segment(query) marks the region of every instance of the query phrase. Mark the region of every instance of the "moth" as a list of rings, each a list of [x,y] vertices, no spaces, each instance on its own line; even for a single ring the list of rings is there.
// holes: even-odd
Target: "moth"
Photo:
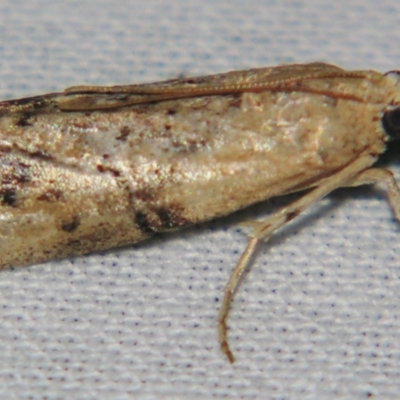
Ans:
[[[77,86],[63,92],[0,102],[0,268],[37,263],[52,259],[98,251],[141,241],[157,233],[181,228],[225,215],[266,199],[292,192],[304,191],[300,198],[261,221],[246,221],[252,230],[248,244],[227,284],[219,318],[219,337],[222,350],[233,363],[234,358],[227,341],[227,318],[233,295],[258,243],[269,239],[275,231],[299,215],[308,207],[337,188],[384,182],[396,218],[400,221],[400,189],[391,171],[373,166],[389,141],[400,138],[400,72],[349,71],[324,63],[310,63],[230,72],[216,75],[146,84],[107,87]]]

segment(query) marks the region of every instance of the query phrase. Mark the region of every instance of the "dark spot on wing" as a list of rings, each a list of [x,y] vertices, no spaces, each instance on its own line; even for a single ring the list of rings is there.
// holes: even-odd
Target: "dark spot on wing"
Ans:
[[[53,160],[54,158],[51,154],[43,150],[39,150],[28,153],[30,156],[38,159],[47,160]]]
[[[62,230],[69,233],[73,232],[79,227],[80,223],[80,217],[77,215],[70,220],[65,222],[62,222],[61,227]]]
[[[158,207],[150,208],[146,211],[140,210],[135,213],[135,223],[143,233],[147,235],[178,228],[189,225],[191,222],[182,216],[183,212],[183,207],[175,205],[171,205],[167,207]]]
[[[17,198],[16,190],[12,188],[8,188],[10,189],[5,189],[0,191],[0,202],[4,205],[11,206],[15,206],[16,204],[16,196]]]
[[[286,222],[288,222],[292,220],[297,217],[300,213],[300,210],[295,210],[291,212],[286,215]]]
[[[30,181],[31,180],[30,171],[30,166],[20,161],[12,160],[2,160],[2,167],[0,173],[1,185],[4,186],[10,185],[17,186]]]
[[[6,159],[1,159],[0,180],[0,201],[2,204],[15,207],[17,202],[17,192],[23,188],[23,185],[31,180],[30,170],[30,166],[24,163],[19,161]]]
[[[116,137],[116,140],[125,141],[127,140],[127,138],[131,132],[130,128],[128,126],[124,126],[120,128],[120,135]]]
[[[170,205],[169,207],[165,208],[162,207],[156,210],[155,210],[160,218],[161,226],[161,230],[166,230],[178,228],[189,224],[188,220],[182,216],[183,211],[183,207],[176,205]]]
[[[46,201],[50,202],[59,201],[63,196],[63,191],[59,189],[48,189],[48,190],[39,196],[38,195],[37,200],[42,201]]]
[[[145,210],[136,211],[134,216],[135,222],[139,229],[146,235],[151,235],[156,233],[178,228],[189,225],[190,221],[182,216],[183,208],[179,206],[174,206],[172,205],[168,207],[156,207]]]
[[[139,229],[146,235],[151,235],[157,232],[154,228],[146,213],[142,211],[137,211],[134,216],[135,222]]]
[[[121,172],[118,170],[109,166],[101,164],[97,165],[97,170],[101,173],[109,173],[115,177],[119,177],[121,176]]]
[[[32,126],[33,124],[31,120],[32,114],[30,113],[24,113],[20,115],[15,124],[18,126],[23,127]]]

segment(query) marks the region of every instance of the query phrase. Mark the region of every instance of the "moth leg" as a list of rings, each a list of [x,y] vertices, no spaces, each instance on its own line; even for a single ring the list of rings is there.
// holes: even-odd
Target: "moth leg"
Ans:
[[[370,168],[363,171],[350,180],[345,186],[359,186],[368,184],[372,184],[380,182],[384,182],[386,184],[387,190],[388,199],[395,216],[398,221],[400,221],[400,187],[393,174],[390,170],[385,169],[381,168]]]
[[[359,158],[339,171],[324,179],[313,189],[297,200],[274,213],[262,221],[248,221],[245,223],[253,228],[253,234],[249,241],[247,246],[230,277],[224,291],[224,296],[219,315],[219,325],[218,327],[219,339],[222,352],[226,355],[232,364],[235,360],[234,355],[230,349],[227,336],[227,320],[232,300],[235,292],[240,282],[242,276],[249,264],[259,242],[263,240],[266,242],[275,231],[296,217],[305,209],[337,188],[345,186],[355,186],[360,184],[369,183],[384,179],[388,184],[390,194],[389,196],[397,205],[396,211],[399,207],[400,203],[400,191],[398,186],[393,179],[389,179],[390,173],[383,170],[369,168],[376,159],[367,154]],[[375,174],[374,170],[383,171]]]

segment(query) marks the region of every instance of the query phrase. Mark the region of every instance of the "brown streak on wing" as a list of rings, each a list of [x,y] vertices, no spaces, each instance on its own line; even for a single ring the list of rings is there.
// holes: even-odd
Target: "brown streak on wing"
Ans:
[[[222,74],[193,78],[171,80],[149,84],[118,86],[77,86],[66,89],[65,96],[59,99],[58,104],[60,109],[64,111],[95,110],[107,110],[127,106],[201,96],[224,95],[247,92],[276,91],[308,91],[307,88],[302,88],[299,83],[306,80],[319,79],[347,78],[360,79],[365,78],[368,72],[362,71],[347,71],[332,65],[321,63],[285,65],[270,68],[252,69],[244,71],[234,71]],[[340,97],[340,93],[334,93],[333,97]]]
[[[24,119],[19,120],[20,125],[30,121],[27,117],[39,112],[52,112],[56,110],[69,112],[78,111],[112,110],[118,108],[142,104],[202,96],[226,95],[247,92],[276,91],[289,92],[297,91],[319,93],[302,84],[306,81],[317,79],[331,79],[338,78],[361,79],[368,77],[369,71],[347,71],[333,65],[321,63],[306,64],[282,65],[277,67],[254,69],[193,78],[168,80],[166,81],[147,84],[116,86],[77,86],[68,88],[62,93],[52,93],[40,96],[0,102],[0,113],[20,113]],[[332,93],[328,90],[320,93],[326,95],[337,98],[349,98],[342,93]],[[361,101],[354,96],[352,100]]]

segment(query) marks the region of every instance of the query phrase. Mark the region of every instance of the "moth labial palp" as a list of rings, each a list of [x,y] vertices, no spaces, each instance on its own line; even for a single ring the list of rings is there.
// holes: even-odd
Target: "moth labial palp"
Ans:
[[[106,87],[78,86],[59,93],[0,102],[0,264],[1,268],[37,263],[52,259],[99,251],[140,241],[160,232],[177,229],[228,214],[263,200],[288,193],[307,190],[299,199],[274,213],[263,221],[246,221],[254,232],[226,287],[219,318],[219,335],[222,349],[232,363],[234,358],[227,341],[227,318],[233,296],[259,242],[267,240],[278,229],[298,216],[309,206],[337,188],[385,182],[389,200],[396,217],[400,221],[400,189],[391,171],[372,166],[386,148],[387,143],[400,137],[400,74],[395,71],[385,74],[373,71],[348,71],[323,62],[280,66],[146,84]]]

